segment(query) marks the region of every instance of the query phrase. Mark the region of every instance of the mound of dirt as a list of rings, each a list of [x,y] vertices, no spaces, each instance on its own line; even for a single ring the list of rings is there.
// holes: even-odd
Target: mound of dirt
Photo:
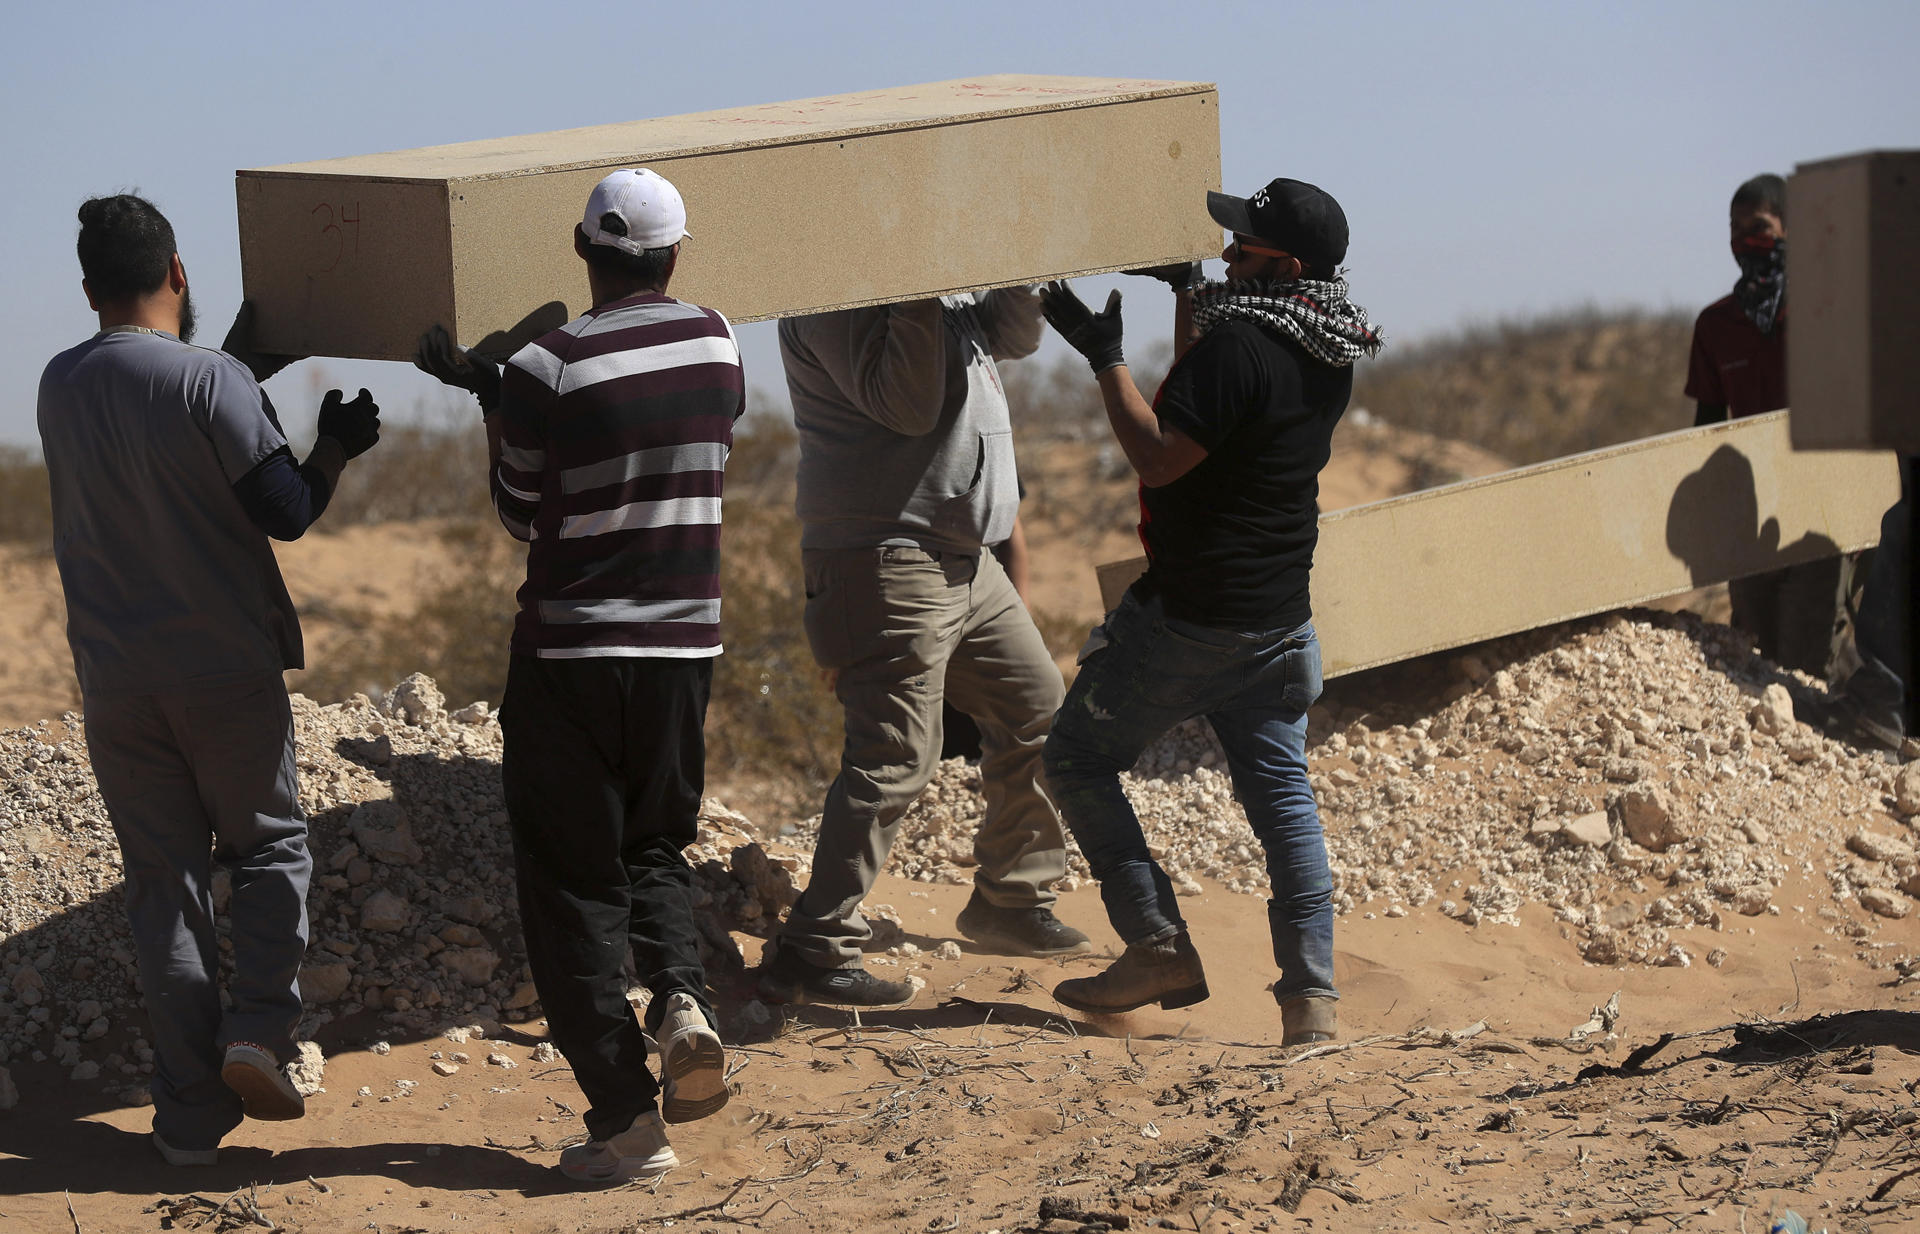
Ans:
[[[1809,911],[1780,893],[1793,874],[1811,876],[1822,893],[1810,909],[1871,968],[1905,960],[1903,950],[1878,944],[1881,925],[1907,917],[1920,888],[1910,817],[1920,806],[1920,772],[1833,742],[1795,719],[1786,680],[1727,631],[1686,614],[1609,617],[1485,646],[1427,667],[1428,690],[1394,701],[1410,722],[1372,727],[1356,702],[1335,700],[1315,714],[1310,764],[1326,822],[1340,914],[1395,917],[1431,902],[1465,929],[1515,924],[1524,904],[1553,909],[1571,950],[1590,964],[1717,965],[1723,936],[1756,916]],[[310,1032],[337,1016],[375,1010],[402,1031],[423,1032],[451,1018],[529,1019],[539,1008],[524,966],[499,770],[500,727],[483,703],[449,712],[431,680],[414,675],[384,697],[320,706],[296,695],[299,766],[317,866],[310,903],[312,941],[302,979]],[[0,1057],[50,1057],[76,1072],[134,1079],[150,1068],[121,899],[118,851],[87,762],[79,715],[0,739],[0,864],[11,892],[0,904]],[[1203,879],[1251,896],[1265,893],[1266,869],[1210,733],[1194,723],[1152,747],[1125,783],[1153,847],[1183,894],[1200,894]],[[693,862],[706,961],[720,975],[743,965],[733,931],[763,936],[804,882],[817,819],[765,828],[709,800]],[[983,813],[977,768],[953,759],[904,821],[888,872],[917,882],[971,882],[971,839]],[[901,947],[898,914],[881,905],[879,946]],[[1076,848],[1063,891],[1088,877]],[[224,915],[228,887],[218,875],[213,907]]]
[[[1882,923],[1907,917],[1920,890],[1911,819],[1920,802],[1920,764],[1906,774],[1884,756],[1854,750],[1797,721],[1782,672],[1749,652],[1738,634],[1687,613],[1602,618],[1487,645],[1425,667],[1430,688],[1395,704],[1411,721],[1374,727],[1363,704],[1315,709],[1309,760],[1328,838],[1339,913],[1396,916],[1433,901],[1463,926],[1514,924],[1524,903],[1551,907],[1587,961],[1681,966],[1719,960],[1718,936],[1753,916],[1783,912],[1778,889],[1796,871],[1816,875],[1826,894],[1813,909],[1872,966],[1893,962],[1873,941]],[[1223,754],[1204,724],[1193,721],[1148,750],[1124,784],[1154,852],[1183,894],[1200,894],[1200,877],[1252,895],[1268,889],[1262,851],[1234,797]],[[904,820],[889,870],[920,881],[971,882],[971,838],[984,814],[977,768],[952,760]],[[1067,890],[1088,875],[1073,846]],[[817,816],[799,828],[804,841],[818,828]]]

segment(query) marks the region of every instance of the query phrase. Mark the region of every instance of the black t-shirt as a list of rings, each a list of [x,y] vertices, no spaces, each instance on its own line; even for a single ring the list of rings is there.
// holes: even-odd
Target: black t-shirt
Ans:
[[[1158,488],[1141,487],[1141,535],[1150,559],[1149,571],[1134,585],[1144,597],[1159,596],[1166,615],[1200,625],[1239,631],[1289,630],[1311,619],[1309,576],[1317,534],[1318,474],[1329,458],[1331,435],[1351,396],[1352,369],[1317,362],[1294,341],[1249,322],[1233,321],[1216,326],[1192,346],[1167,375],[1154,404],[1162,425],[1179,429],[1208,451],[1207,457],[1179,479]]]

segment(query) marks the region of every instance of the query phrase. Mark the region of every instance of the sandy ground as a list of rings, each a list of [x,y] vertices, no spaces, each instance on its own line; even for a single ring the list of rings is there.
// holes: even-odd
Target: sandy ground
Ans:
[[[1524,906],[1519,925],[1462,925],[1429,904],[1397,918],[1355,912],[1338,926],[1342,1040],[1331,1047],[1280,1049],[1261,901],[1212,886],[1182,902],[1211,973],[1212,998],[1177,1014],[1148,1010],[1098,1023],[1070,1016],[1048,996],[1058,979],[1097,971],[1103,956],[1051,964],[972,954],[936,959],[966,889],[884,878],[871,900],[897,906],[921,955],[884,958],[928,983],[911,1008],[862,1016],[810,1008],[768,1025],[748,1021],[750,992],[736,975],[718,980],[739,1095],[720,1115],[673,1131],[683,1164],[656,1187],[576,1192],[551,1169],[560,1147],[581,1135],[580,1098],[564,1063],[535,1063],[540,1024],[485,1024],[486,1039],[399,1038],[370,1012],[325,1026],[326,1083],[302,1123],[245,1125],[209,1171],[167,1169],[144,1141],[151,1117],[51,1064],[9,1063],[23,1100],[0,1116],[0,1233],[164,1230],[585,1233],[661,1228],[969,1232],[1136,1230],[1759,1230],[1788,1206],[1833,1231],[1920,1229],[1920,989],[1837,934],[1810,869],[1777,894],[1781,915],[1734,919],[1713,941],[1728,954],[1720,967],[1605,967],[1586,964],[1545,907]],[[314,648],[348,636],[329,615],[343,606],[402,614],[439,549],[428,528],[385,526],[311,537],[281,551]],[[51,559],[12,550],[0,555],[0,722],[19,724],[74,705]],[[1037,549],[1036,606],[1089,621],[1099,607],[1089,565],[1135,551],[1124,513],[1090,529],[1059,490],[1030,508]],[[1384,496],[1404,481],[1417,450],[1352,448],[1327,475],[1326,508]],[[1110,956],[1113,940],[1095,891],[1077,890],[1059,908]],[[1903,958],[1920,953],[1920,916],[1878,923],[1873,947]],[[1618,991],[1618,1020],[1581,1039],[1571,1035]],[[434,1050],[472,1056],[452,1077],[430,1070]],[[749,964],[761,941],[735,934]],[[1498,460],[1449,463],[1468,475]],[[518,1066],[486,1065],[495,1050]]]
[[[549,1167],[579,1131],[580,1097],[564,1065],[532,1062],[539,1026],[489,1025],[487,1041],[392,1040],[390,1055],[369,1052],[374,1022],[328,1025],[325,1085],[301,1123],[244,1125],[211,1170],[170,1170],[145,1144],[149,1110],[97,1108],[53,1068],[15,1067],[24,1102],[0,1121],[0,1231],[259,1230],[253,1211],[287,1231],[609,1231],[650,1228],[941,1231],[1089,1230],[1089,1219],[1045,1215],[1107,1213],[1106,1228],[1226,1230],[1763,1230],[1771,1213],[1789,1206],[1836,1230],[1913,1229],[1920,1080],[1920,987],[1883,985],[1794,911],[1728,932],[1720,969],[1607,969],[1580,964],[1544,910],[1527,909],[1520,925],[1467,929],[1433,912],[1343,923],[1338,952],[1343,1042],[1280,1050],[1259,901],[1212,888],[1183,903],[1211,971],[1212,999],[1175,1014],[1151,1009],[1099,1023],[1068,1017],[1046,992],[1059,978],[1095,971],[1100,958],[1046,963],[981,956],[913,961],[929,985],[909,1009],[859,1016],[818,1008],[732,1041],[737,1096],[721,1114],[672,1132],[683,1164],[656,1187],[577,1192]],[[873,897],[896,904],[922,948],[950,939],[965,889],[884,879]],[[1062,901],[1061,916],[1109,942],[1097,896],[1084,890]],[[1575,1047],[1567,1035],[1618,992],[1617,1026]],[[451,1078],[430,1071],[430,1052],[460,1049],[473,1059]],[[1684,1036],[1629,1070],[1626,1055],[1670,1032]],[[520,1063],[507,1071],[479,1062],[495,1049]],[[746,994],[723,987],[723,1015]],[[750,961],[759,941],[737,935]]]

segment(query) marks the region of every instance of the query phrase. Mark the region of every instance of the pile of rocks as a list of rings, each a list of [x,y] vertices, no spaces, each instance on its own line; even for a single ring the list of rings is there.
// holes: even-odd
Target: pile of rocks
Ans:
[[[423,1032],[452,1018],[510,1020],[538,1015],[537,994],[527,976],[516,909],[511,844],[500,786],[500,729],[484,702],[450,712],[432,680],[416,674],[378,702],[361,695],[324,707],[296,694],[293,704],[301,785],[316,868],[309,898],[310,948],[300,977],[308,1032],[337,1017],[372,1010],[403,1031]],[[0,1064],[19,1056],[54,1059],[79,1077],[137,1078],[152,1069],[122,893],[119,849],[93,781],[79,715],[0,736],[0,866],[10,893],[0,900]],[[696,915],[707,963],[720,970],[742,962],[729,930],[762,928],[790,904],[806,863],[794,854],[769,855],[747,819],[710,800],[703,807],[700,843],[687,852],[696,874]],[[213,878],[213,907],[224,932],[230,887],[223,870]]]
[[[1328,837],[1339,911],[1399,916],[1430,901],[1465,924],[1515,922],[1522,904],[1546,904],[1567,926],[1584,956],[1595,963],[1683,964],[1718,957],[1710,936],[1747,916],[1782,912],[1781,889],[1794,873],[1819,875],[1833,932],[1865,938],[1881,919],[1905,917],[1920,889],[1909,819],[1920,809],[1920,767],[1842,745],[1795,719],[1787,675],[1748,651],[1733,632],[1683,613],[1608,617],[1510,639],[1444,659],[1422,688],[1385,706],[1367,690],[1339,691],[1312,715],[1309,765]],[[1199,894],[1204,876],[1245,894],[1267,889],[1263,851],[1234,796],[1223,753],[1204,724],[1194,721],[1153,745],[1123,782],[1153,850],[1183,894]],[[971,839],[983,812],[977,768],[950,760],[904,821],[890,869],[924,881],[971,881]],[[1088,875],[1073,847],[1069,887]],[[1401,713],[1402,723],[1375,718],[1380,709]],[[817,817],[799,828],[804,841],[817,829]]]
[[[1747,652],[1729,631],[1681,614],[1608,617],[1507,640],[1335,689],[1313,715],[1310,769],[1328,833],[1339,912],[1399,916],[1429,903],[1466,926],[1516,921],[1523,905],[1546,905],[1584,958],[1600,964],[1718,962],[1713,935],[1760,914],[1813,910],[1832,933],[1865,941],[1920,898],[1920,867],[1909,822],[1920,810],[1920,767],[1838,745],[1796,719],[1789,677]],[[359,695],[334,706],[294,698],[301,784],[315,855],[310,948],[301,981],[310,1030],[335,1017],[368,1012],[402,1032],[425,1033],[452,1020],[522,1019],[539,1014],[517,925],[511,847],[499,783],[500,727],[484,703],[450,711],[431,680],[415,675],[378,701]],[[78,715],[0,736],[0,1060],[51,1057],[80,1077],[137,1081],[151,1066],[121,895],[118,847],[93,784]],[[1265,893],[1264,854],[1234,798],[1223,755],[1204,726],[1189,723],[1154,745],[1124,782],[1154,850],[1184,894],[1200,894],[1202,876],[1243,894]],[[708,800],[690,860],[696,871],[696,916],[707,964],[723,971],[742,962],[731,932],[765,933],[804,885],[817,817],[772,843],[746,818]],[[982,805],[977,767],[951,760],[903,822],[891,871],[917,881],[968,882]],[[1075,849],[1067,889],[1088,878]],[[214,908],[223,915],[229,890],[216,875]]]

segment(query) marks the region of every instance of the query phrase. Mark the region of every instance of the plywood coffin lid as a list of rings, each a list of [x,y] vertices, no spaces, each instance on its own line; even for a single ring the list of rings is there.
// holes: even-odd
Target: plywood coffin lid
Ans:
[[[413,181],[494,179],[659,160],[761,146],[790,145],[882,131],[910,129],[1159,98],[1214,93],[1214,84],[1142,79],[999,74],[918,85],[383,153],[239,170],[240,177],[326,176]]]

